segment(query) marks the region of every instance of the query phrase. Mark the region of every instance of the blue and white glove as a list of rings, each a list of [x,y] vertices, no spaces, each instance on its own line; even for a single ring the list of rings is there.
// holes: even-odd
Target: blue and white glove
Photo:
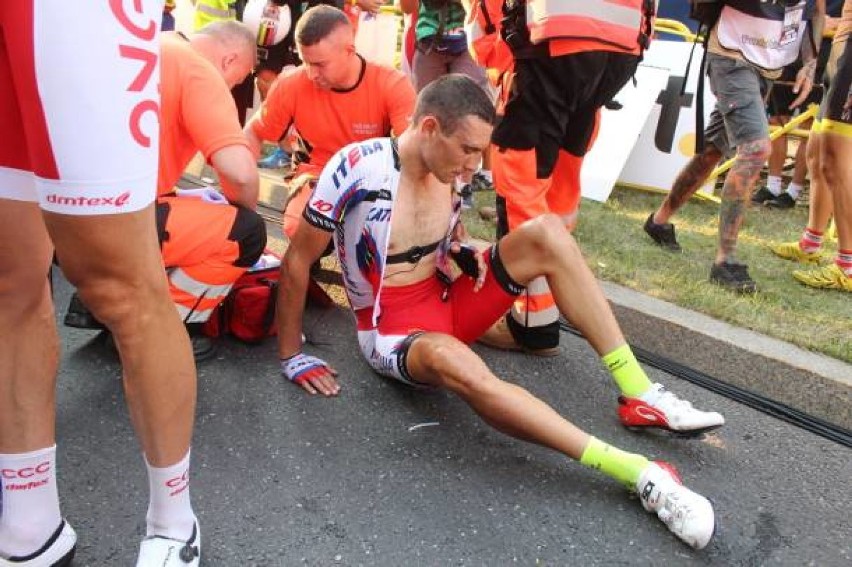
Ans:
[[[316,357],[307,355],[301,352],[288,358],[280,360],[282,375],[295,384],[301,384],[306,381],[311,379],[320,377],[326,374],[336,374],[326,362]]]
[[[203,188],[189,189],[177,189],[175,194],[179,197],[184,197],[201,199],[202,201],[215,204],[228,204],[227,198],[221,193],[215,189],[210,187],[201,187]]]

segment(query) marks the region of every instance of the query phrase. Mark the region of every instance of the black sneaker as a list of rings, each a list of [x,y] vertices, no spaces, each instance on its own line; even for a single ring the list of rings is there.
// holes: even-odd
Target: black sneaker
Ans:
[[[470,185],[473,192],[493,191],[494,187],[493,182],[486,177],[478,172],[473,174],[472,179]]]
[[[471,184],[467,184],[460,190],[461,200],[461,205],[464,210],[470,209],[474,207],[475,203],[473,197],[473,190]]]
[[[65,326],[84,329],[101,330],[106,329],[105,325],[98,321],[82,302],[76,292],[71,297],[66,314],[63,321]]]
[[[773,194],[767,187],[763,186],[756,191],[752,194],[751,199],[752,204],[763,204],[769,201],[777,199],[780,196]]]
[[[653,239],[655,243],[667,250],[673,252],[680,252],[682,249],[676,239],[674,225],[671,223],[658,224],[653,222],[653,217],[654,213],[650,214],[643,227],[645,232]]]
[[[795,207],[796,201],[789,193],[785,192],[775,198],[764,202],[764,206],[771,208],[780,209],[789,209]]]
[[[195,323],[186,324],[186,326],[192,348],[193,356],[196,363],[206,361],[216,356],[218,350],[218,346],[215,339],[204,334],[202,330],[203,324]]]
[[[756,293],[757,289],[756,282],[748,275],[747,265],[743,264],[723,262],[722,264],[714,264],[711,269],[709,280],[718,285],[731,291],[744,294]]]

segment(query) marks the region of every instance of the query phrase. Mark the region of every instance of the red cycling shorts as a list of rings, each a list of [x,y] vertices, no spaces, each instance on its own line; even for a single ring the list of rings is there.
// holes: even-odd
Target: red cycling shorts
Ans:
[[[362,353],[377,373],[414,385],[419,384],[410,376],[405,363],[408,349],[417,336],[427,332],[448,334],[468,344],[476,340],[507,311],[523,288],[508,276],[493,246],[483,253],[488,269],[484,284],[478,292],[474,291],[475,280],[463,274],[447,286],[435,276],[410,285],[382,288],[380,298],[381,311],[377,329],[359,324],[358,338]],[[356,314],[360,322],[369,320],[371,315],[364,310],[364,315]]]

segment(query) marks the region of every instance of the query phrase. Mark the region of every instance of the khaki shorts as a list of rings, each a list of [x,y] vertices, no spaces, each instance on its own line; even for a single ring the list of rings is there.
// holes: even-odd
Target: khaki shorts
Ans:
[[[716,106],[711,114],[709,123],[705,130],[705,140],[716,147],[727,157],[731,157],[741,144],[769,137],[769,128],[766,110],[766,99],[772,85],[770,80],[762,76],[756,67],[746,62],[708,52],[708,75],[710,87],[717,99]]]

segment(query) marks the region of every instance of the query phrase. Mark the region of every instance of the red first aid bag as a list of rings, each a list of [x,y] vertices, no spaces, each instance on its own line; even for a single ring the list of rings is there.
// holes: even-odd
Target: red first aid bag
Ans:
[[[226,297],[202,326],[202,331],[206,336],[217,337],[228,334],[246,343],[258,343],[267,337],[277,335],[276,312],[280,270],[280,257],[268,252],[264,254],[268,267],[247,271],[236,281]],[[314,279],[309,278],[306,300],[316,306],[327,308],[333,305],[334,301]]]
[[[279,275],[279,267],[275,266],[246,272],[235,282],[230,292],[220,305],[215,309],[202,329],[207,336],[216,337],[227,334],[247,343],[258,343],[267,337],[277,334],[276,316],[275,318]]]

